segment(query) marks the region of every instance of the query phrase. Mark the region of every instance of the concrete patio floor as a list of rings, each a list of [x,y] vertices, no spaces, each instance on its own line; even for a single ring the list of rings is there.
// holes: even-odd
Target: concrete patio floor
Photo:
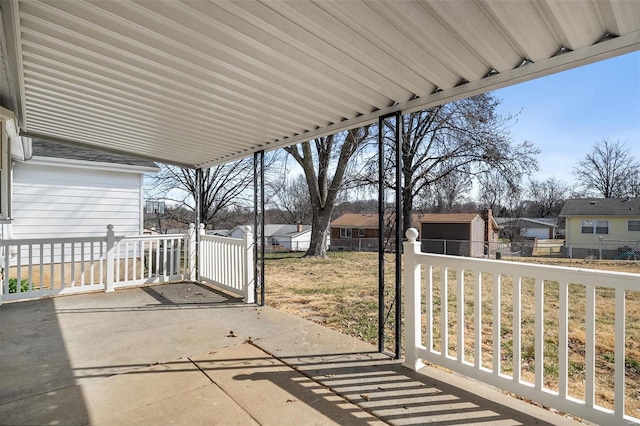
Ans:
[[[301,318],[267,307],[248,306],[212,287],[191,283],[181,283],[6,304],[0,308],[0,425],[58,424],[63,425],[129,425],[133,424],[228,425],[297,425],[458,424],[527,425],[575,424],[571,420],[460,377],[427,367],[416,374],[376,351],[374,347]]]

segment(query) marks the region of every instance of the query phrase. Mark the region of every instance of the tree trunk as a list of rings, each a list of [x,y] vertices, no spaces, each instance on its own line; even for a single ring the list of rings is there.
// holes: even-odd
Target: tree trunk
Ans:
[[[327,237],[331,215],[333,208],[320,208],[316,206],[313,206],[312,217],[312,229],[320,231],[311,232],[311,236],[310,245],[307,251],[303,257],[313,257],[325,259],[328,259],[327,250]]]
[[[402,235],[405,236],[408,229],[412,227],[413,198],[412,192],[410,188],[404,188],[403,193],[402,205],[403,225]]]

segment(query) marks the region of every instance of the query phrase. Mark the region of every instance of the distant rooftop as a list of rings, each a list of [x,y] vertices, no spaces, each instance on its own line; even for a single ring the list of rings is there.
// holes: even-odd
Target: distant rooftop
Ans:
[[[609,216],[613,215],[618,216],[640,216],[640,197],[630,198],[627,197],[623,198],[594,198],[572,199],[566,200],[564,205],[560,213],[561,217],[572,216],[601,216],[605,215]]]
[[[32,144],[33,150],[33,156],[52,158],[58,158],[85,161],[108,163],[157,168],[158,166],[152,161],[124,156],[122,155],[107,153],[101,151],[82,148],[56,143],[46,141],[34,140]]]

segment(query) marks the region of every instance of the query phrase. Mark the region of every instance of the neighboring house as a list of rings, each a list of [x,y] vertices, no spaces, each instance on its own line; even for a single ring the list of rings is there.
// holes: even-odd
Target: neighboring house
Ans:
[[[495,218],[496,221],[502,229],[502,235],[509,238],[512,238],[516,236],[527,238],[550,239],[556,238],[557,234],[558,218]]]
[[[305,251],[309,248],[311,236],[311,225],[265,224],[264,234],[266,249],[277,251]],[[253,225],[245,225],[234,228],[228,236],[232,238],[244,238],[245,233],[243,228],[248,227],[253,231]],[[329,247],[330,241],[329,236],[327,239],[327,247]]]
[[[330,225],[331,245],[331,250],[347,250],[370,251],[377,251],[378,247],[378,229],[379,227],[377,214],[357,214],[347,213],[332,221]]]
[[[640,198],[597,198],[571,199],[566,201],[559,215],[566,218],[566,235],[565,244],[567,251],[567,256],[576,257],[582,257],[596,255],[606,258],[615,258],[626,247],[638,249],[637,245],[640,241]]]
[[[21,161],[16,161],[12,168],[10,218],[3,223],[2,238],[9,239],[38,238],[61,238],[85,236],[105,236],[108,224],[112,224],[117,235],[138,235],[143,233],[143,173],[156,173],[159,169],[152,161],[141,160],[48,142],[33,141],[31,158]],[[59,262],[57,246],[54,258]]]
[[[360,214],[348,213],[339,217],[330,223],[331,242],[331,250],[345,250],[374,251],[378,251],[379,233],[378,214]],[[385,218],[385,235],[387,238],[387,244],[392,251],[395,246],[395,238],[389,235],[392,228],[393,215],[390,215]],[[413,216],[412,225],[419,230],[419,221],[420,215]]]
[[[432,253],[477,257],[485,255],[485,222],[479,214],[475,213],[453,213],[451,214],[426,214],[421,217],[420,222],[421,229],[420,233],[422,242],[422,251]]]

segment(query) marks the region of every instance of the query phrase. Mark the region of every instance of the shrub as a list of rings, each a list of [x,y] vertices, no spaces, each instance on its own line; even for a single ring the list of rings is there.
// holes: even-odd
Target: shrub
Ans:
[[[17,278],[9,278],[9,293],[17,293]],[[29,288],[29,283],[27,279],[22,279],[21,282],[21,292],[28,292]]]

